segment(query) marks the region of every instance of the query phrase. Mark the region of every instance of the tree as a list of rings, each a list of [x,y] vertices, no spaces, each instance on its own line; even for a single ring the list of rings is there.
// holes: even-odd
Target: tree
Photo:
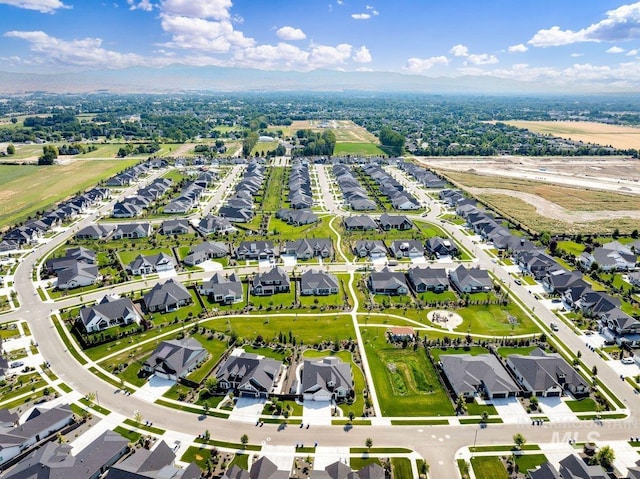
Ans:
[[[209,430],[208,429],[204,431],[203,438],[207,443],[209,440],[211,435],[210,434]]]
[[[371,438],[369,437],[367,437],[365,442],[365,446],[369,449],[373,446],[373,442]]]
[[[143,420],[142,414],[138,411],[136,410],[134,413],[134,421],[138,423],[142,423],[142,418]]]
[[[597,366],[595,364],[592,368],[592,374],[594,377],[597,376],[598,372]]]
[[[210,376],[205,382],[205,388],[208,392],[211,395],[215,393],[217,389],[218,384],[217,379],[215,376]]]
[[[241,437],[241,442],[244,448],[246,449],[246,447],[249,441],[249,438],[247,434],[243,434]]]
[[[513,436],[513,440],[515,447],[515,449],[520,450],[526,443],[526,438],[520,433],[518,433]]]
[[[9,144],[7,147],[6,151],[8,155],[12,155],[15,154],[15,146],[13,144]]]
[[[610,469],[615,459],[615,454],[613,449],[608,445],[607,445],[600,448],[596,455],[596,459],[601,466],[606,469]]]
[[[52,145],[45,145],[43,148],[43,154],[38,159],[38,165],[53,165],[55,160],[58,156],[58,148]]]

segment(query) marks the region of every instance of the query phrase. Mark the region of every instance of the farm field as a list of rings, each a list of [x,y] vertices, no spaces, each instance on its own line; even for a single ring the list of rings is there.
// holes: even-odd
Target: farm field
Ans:
[[[78,161],[65,165],[42,166],[18,165],[0,165],[0,228],[21,221],[36,211],[43,210],[61,200],[90,187],[102,180],[138,162],[134,159],[121,159],[123,160]],[[54,176],[57,181],[51,181]]]
[[[370,156],[384,156],[387,154],[376,145],[371,143],[345,142],[342,143],[338,142],[335,147],[334,155],[339,156],[351,155]]]
[[[506,121],[503,123],[519,128],[523,128],[539,134],[548,134],[571,140],[599,144],[605,146],[611,146],[622,149],[633,148],[637,148],[640,143],[640,128],[636,128],[628,126],[610,125],[601,123],[593,122],[553,121]]]
[[[364,143],[368,143],[379,144],[378,139],[364,128],[356,124],[350,120],[329,120],[325,122],[330,126],[327,127],[334,131],[336,138],[338,144],[347,142]],[[284,130],[285,135],[292,136],[300,129],[309,129],[316,132],[321,132],[328,128],[319,126],[322,122],[318,120],[299,120],[294,122],[289,126],[275,126],[272,128]]]

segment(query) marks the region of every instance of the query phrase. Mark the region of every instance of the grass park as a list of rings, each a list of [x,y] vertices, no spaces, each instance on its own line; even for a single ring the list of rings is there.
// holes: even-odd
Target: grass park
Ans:
[[[88,188],[92,187],[97,183],[137,163],[135,159],[123,159],[121,160],[96,160],[76,161],[69,164],[46,166],[22,165],[0,165],[0,228],[19,222],[38,211],[44,210],[58,202]]]
[[[377,145],[372,143],[350,142],[337,142],[334,151],[334,155],[339,156],[346,156],[350,155],[357,156],[384,156],[387,154]]]
[[[428,358],[424,349],[419,348],[415,351],[411,348],[402,349],[387,342],[383,330],[362,328],[362,336],[382,414],[386,416],[454,416],[454,409],[446,391],[440,382],[437,371]]]

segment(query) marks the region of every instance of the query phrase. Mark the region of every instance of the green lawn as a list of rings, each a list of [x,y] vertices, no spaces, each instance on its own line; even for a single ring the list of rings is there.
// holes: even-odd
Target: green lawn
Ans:
[[[509,335],[532,334],[541,332],[535,324],[522,310],[517,304],[511,302],[506,306],[493,304],[489,305],[477,305],[469,306],[465,308],[457,309],[456,312],[461,315],[464,321],[456,330],[460,332],[465,332],[469,330],[472,334],[480,334],[498,336]],[[516,319],[516,323],[512,324],[509,320],[510,316]]]
[[[501,347],[496,350],[501,357],[505,358],[512,354],[529,355],[531,351],[537,348],[537,346],[530,346],[526,347]]]
[[[192,334],[192,338],[196,339],[206,349],[209,354],[208,360],[197,369],[189,374],[187,378],[192,381],[199,383],[206,377],[217,362],[227,349],[227,343],[218,339],[209,339],[200,333]]]
[[[336,143],[334,151],[334,155],[339,156],[353,155],[360,156],[386,156],[386,153],[380,149],[377,145],[370,143],[366,143]]]
[[[285,178],[286,168],[282,167],[269,167],[266,172],[267,173],[267,177],[265,181],[265,190],[264,197],[262,201],[262,210],[269,212],[274,212],[282,206],[283,193],[285,189],[284,180]],[[276,149],[274,147],[268,149]]]
[[[437,372],[427,357],[424,349],[420,348],[414,351],[410,348],[406,349],[397,348],[387,343],[383,330],[362,328],[362,335],[369,364],[383,416],[449,416],[454,414],[454,410],[446,392],[439,380]]]
[[[165,253],[173,258],[172,252],[170,248],[155,248],[151,249],[138,249],[127,251],[118,251],[118,254],[122,263],[125,267],[135,259],[139,255],[147,256],[154,255],[161,253]]]
[[[471,462],[476,479],[508,479],[508,473],[498,457],[481,456],[479,457],[472,457]]]
[[[391,459],[392,473],[394,479],[413,479],[413,476],[411,464],[411,460],[408,458],[395,457]]]
[[[219,317],[202,324],[206,327],[220,332],[235,332],[239,337],[253,339],[260,335],[267,341],[278,338],[280,332],[286,335],[291,331],[297,342],[309,345],[316,344],[326,340],[331,341],[356,337],[352,321],[349,315],[334,315],[297,317],[293,314],[289,316],[272,316],[268,318],[260,317],[245,317],[239,318]]]
[[[379,458],[375,457],[361,457],[350,457],[350,467],[354,470],[359,470],[365,467],[370,464],[374,463],[380,465],[381,465]]]
[[[574,412],[580,412],[578,413],[587,412],[595,412],[597,411],[596,407],[596,403],[593,399],[589,398],[582,398],[584,399],[566,401],[566,405]]]
[[[249,295],[249,303],[253,305],[256,310],[269,310],[292,306],[295,301],[295,293],[293,285],[291,285],[291,290],[286,293],[279,293],[268,296],[259,296]]]

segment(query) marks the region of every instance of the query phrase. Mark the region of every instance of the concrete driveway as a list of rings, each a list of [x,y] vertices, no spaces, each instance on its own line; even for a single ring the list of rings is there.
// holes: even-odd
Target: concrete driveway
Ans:
[[[493,399],[491,402],[504,422],[510,424],[526,424],[531,422],[531,419],[529,415],[523,407],[518,398],[501,398],[499,399]]]
[[[170,380],[157,377],[155,375],[150,377],[146,383],[134,393],[134,395],[146,398],[153,401],[161,397],[176,383],[174,380]]]
[[[332,409],[330,401],[305,401],[303,405],[303,424],[320,425],[331,425],[331,418],[332,420],[331,411]]]
[[[538,399],[543,415],[548,417],[550,422],[570,422],[578,420],[575,414],[560,397],[539,397]]]
[[[234,408],[229,417],[230,420],[248,423],[255,423],[259,418],[264,408],[265,401],[264,399],[256,398],[238,397],[236,401]]]

